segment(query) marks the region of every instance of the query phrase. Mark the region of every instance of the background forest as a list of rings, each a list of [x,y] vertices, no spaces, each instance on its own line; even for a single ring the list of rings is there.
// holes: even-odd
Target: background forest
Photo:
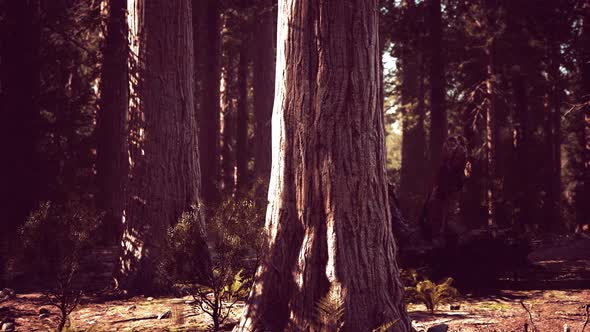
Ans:
[[[276,0],[205,0],[183,1],[119,0],[0,0],[0,149],[4,156],[0,162],[0,287],[25,292],[44,290],[46,299],[60,309],[59,331],[68,323],[67,316],[82,302],[81,292],[113,296],[191,295],[201,311],[211,311],[212,329],[219,329],[237,301],[246,298],[269,242],[269,221],[278,192],[272,190],[271,169],[283,167],[272,147],[280,141],[272,114],[281,107],[282,71],[290,73],[290,65],[276,60],[299,53],[276,46],[287,38],[280,24],[281,12]],[[404,284],[415,288],[419,281],[453,280],[462,293],[500,288],[498,282],[525,263],[530,252],[569,236],[588,237],[590,220],[590,5],[584,0],[461,1],[457,0],[377,0],[380,76],[376,88],[381,99],[386,150],[387,189],[386,214],[399,247],[398,258]],[[360,190],[355,202],[381,202],[381,198]],[[401,317],[399,331],[408,331],[409,321]],[[356,326],[324,321],[322,326]],[[331,151],[345,151],[336,139]],[[319,305],[333,315],[327,299]],[[307,188],[305,183],[293,182],[294,187]],[[325,149],[321,142],[310,151]],[[297,0],[297,4],[322,2]],[[301,54],[307,39],[302,37]],[[297,126],[296,133],[308,133]]]

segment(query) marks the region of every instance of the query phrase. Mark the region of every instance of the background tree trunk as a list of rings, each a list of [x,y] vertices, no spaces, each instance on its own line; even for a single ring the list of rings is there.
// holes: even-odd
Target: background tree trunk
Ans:
[[[2,180],[0,188],[0,210],[3,220],[2,235],[12,236],[44,193],[42,180],[43,166],[37,156],[37,147],[41,127],[39,102],[40,76],[40,0],[23,0],[21,1],[5,1],[2,5],[4,12],[0,28],[0,70],[0,106],[2,110],[2,120],[0,126],[0,143],[5,157],[0,164]]]
[[[410,324],[405,309],[395,256],[396,248],[392,232],[386,181],[383,118],[379,93],[380,55],[378,36],[378,13],[376,0],[321,1],[315,0],[280,0],[279,5],[277,72],[281,74],[277,88],[273,122],[273,163],[269,196],[271,200],[267,213],[268,250],[257,275],[243,318],[235,330],[252,331],[262,326],[278,331],[302,331],[311,329],[317,302],[329,294],[344,301],[344,330],[355,331],[369,330],[394,319],[399,319],[392,331],[410,331]]]
[[[561,97],[562,93],[561,88],[560,61],[559,46],[556,41],[556,37],[551,36],[548,41],[549,75],[547,112],[545,134],[549,160],[547,169],[546,188],[547,192],[544,206],[545,210],[545,219],[544,227],[546,231],[555,230],[560,221],[561,181]]]
[[[495,126],[497,103],[497,76],[495,60],[495,42],[493,37],[486,49],[487,71],[486,90],[487,96],[485,114],[485,143],[486,165],[486,200],[487,222],[487,226],[494,226],[496,222],[495,200],[497,192],[496,184],[496,167],[495,152],[496,148],[495,144],[497,140],[495,136],[498,133],[494,130]]]
[[[447,136],[447,118],[445,106],[445,86],[444,65],[442,49],[442,30],[441,5],[440,0],[430,0],[429,6],[430,12],[430,74],[430,85],[431,89],[430,100],[431,113],[430,136],[430,142],[429,146],[430,152],[430,162],[432,174],[436,174],[441,161],[441,156],[444,142]]]
[[[516,190],[516,194],[515,201],[516,211],[515,215],[517,228],[523,229],[528,224],[532,221],[532,206],[530,192],[529,174],[530,170],[528,167],[529,155],[528,142],[529,144],[529,121],[525,80],[522,72],[518,68],[514,75],[513,85],[515,102],[515,122],[513,136],[513,156],[516,158],[514,164],[516,169],[514,173],[512,188]]]
[[[527,58],[531,53],[528,42],[528,36],[522,24],[524,11],[519,2],[513,2],[507,8],[509,15],[507,21],[507,32],[510,37],[509,42],[514,53],[511,71],[512,81],[512,97],[514,101],[512,146],[512,163],[514,169],[508,182],[508,192],[514,192],[514,222],[517,229],[523,230],[533,222],[533,214],[534,196],[531,172],[529,165],[531,158],[532,134],[533,126],[531,122],[529,92],[527,84],[533,64]]]
[[[109,13],[102,65],[100,110],[98,114],[97,135],[97,159],[96,164],[98,176],[97,181],[99,188],[98,206],[106,212],[104,223],[104,232],[105,240],[114,245],[120,233],[125,200],[125,185],[128,174],[128,143],[127,120],[129,96],[128,75],[128,47],[126,14],[127,6],[127,0],[109,0]]]
[[[248,166],[249,156],[248,127],[249,121],[248,98],[248,71],[249,67],[248,50],[247,46],[248,42],[244,36],[240,45],[238,69],[238,85],[237,118],[236,154],[237,182],[237,191],[245,190],[248,183]],[[246,35],[245,31],[242,35]]]
[[[182,213],[201,203],[199,193],[201,182],[199,166],[197,135],[197,121],[194,113],[193,52],[191,1],[187,0],[172,1],[160,0],[130,0],[129,13],[131,31],[138,54],[139,66],[136,79],[140,83],[137,93],[133,121],[137,130],[131,151],[131,169],[130,200],[125,216],[123,243],[124,251],[121,260],[121,286],[134,292],[153,292],[159,290],[163,271],[161,265],[164,257],[165,237],[170,226],[175,223]],[[210,262],[202,231],[202,247],[197,249],[202,255],[199,261],[203,271],[208,271]]]
[[[583,224],[588,224],[590,219],[590,206],[587,201],[590,197],[590,14],[586,13],[583,19],[583,28],[582,43],[583,47],[580,61],[581,65],[581,88],[580,95],[583,97],[578,101],[586,104],[582,108],[581,118],[583,131],[581,137],[580,145],[582,156],[582,173],[576,189],[576,210],[577,228],[580,230]]]
[[[275,19],[276,15],[276,0],[261,0],[260,16],[255,27],[255,46],[253,62],[254,118],[255,123],[254,136],[254,144],[255,176],[263,182],[263,189],[267,185],[270,177],[271,163],[271,119],[274,97],[275,71],[276,25]],[[266,195],[265,191],[262,195]]]
[[[220,1],[216,0],[202,0],[206,2],[205,6],[206,14],[206,24],[202,25],[205,29],[203,33],[205,41],[204,47],[208,50],[203,57],[202,100],[200,104],[199,123],[199,138],[200,144],[199,149],[202,179],[202,194],[205,204],[210,205],[214,203],[219,197],[219,191],[218,184],[220,177],[220,60]]]
[[[401,168],[399,194],[401,208],[404,216],[410,220],[417,220],[420,208],[422,207],[426,189],[426,183],[423,179],[428,170],[424,161],[426,156],[426,134],[424,126],[424,116],[423,91],[422,62],[422,49],[411,45],[406,45],[402,48],[401,67],[401,73],[402,85],[401,89],[402,103],[402,133]],[[403,10],[411,16],[416,9],[414,0],[402,1]]]
[[[0,214],[2,218],[2,229],[0,233],[0,287],[3,287],[5,262],[9,248],[16,244],[18,228],[23,224],[28,214],[35,206],[44,193],[43,174],[44,169],[37,155],[37,145],[40,132],[39,86],[40,50],[40,9],[38,0],[23,0],[21,1],[5,1],[0,4],[1,15],[0,26],[0,109],[2,113],[2,121],[0,121],[0,147],[4,156],[0,166]]]

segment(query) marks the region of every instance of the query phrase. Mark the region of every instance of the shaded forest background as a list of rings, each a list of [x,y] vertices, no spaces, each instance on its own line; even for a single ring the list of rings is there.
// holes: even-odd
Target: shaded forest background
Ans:
[[[590,18],[586,0],[508,1],[380,1],[380,38],[383,56],[383,88],[388,174],[408,224],[419,223],[443,157],[443,146],[449,137],[457,137],[468,150],[468,168],[446,213],[453,229],[507,228],[539,234],[587,231],[590,215]],[[69,215],[97,221],[91,237],[103,245],[115,245],[121,237],[121,215],[134,197],[133,172],[142,169],[132,156],[142,155],[142,115],[134,110],[134,72],[141,61],[133,45],[127,45],[127,1],[1,0],[0,5],[0,101],[2,109],[0,174],[1,240],[0,272],[6,273],[10,251],[19,246],[27,221],[51,205],[57,210],[56,215]],[[170,90],[194,92],[195,117],[182,135],[198,135],[200,173],[200,193],[188,187],[180,200],[201,196],[205,207],[212,210],[237,197],[248,197],[258,208],[265,207],[271,164],[271,119],[275,84],[276,4],[274,0],[222,1],[194,1],[189,21],[193,37],[182,56],[192,56],[194,71]],[[166,214],[144,218],[161,218],[163,234],[188,210],[186,201]],[[177,179],[176,187],[150,189],[169,196],[192,179]],[[182,151],[163,151],[157,162]],[[187,98],[181,91],[175,98]]]

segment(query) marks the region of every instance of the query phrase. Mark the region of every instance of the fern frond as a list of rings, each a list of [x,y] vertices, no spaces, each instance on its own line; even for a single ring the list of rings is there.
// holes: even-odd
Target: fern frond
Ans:
[[[372,330],[372,332],[385,332],[387,331],[395,325],[399,320],[400,319],[395,319],[383,324],[375,329]]]
[[[321,326],[325,326],[334,330],[335,331],[340,331],[344,324],[344,319],[345,307],[344,300],[332,292],[329,292],[326,296],[320,299],[316,303],[316,308],[315,312],[316,320],[316,325]]]

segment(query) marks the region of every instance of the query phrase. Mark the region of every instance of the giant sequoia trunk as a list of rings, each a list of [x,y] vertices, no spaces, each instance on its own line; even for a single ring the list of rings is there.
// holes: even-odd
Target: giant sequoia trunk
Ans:
[[[430,142],[430,163],[434,175],[440,165],[443,145],[447,136],[447,118],[445,106],[445,83],[442,48],[442,31],[441,4],[440,0],[430,0],[429,6],[430,14],[430,46],[431,50],[430,57],[430,85],[431,89],[430,100],[431,107]]]
[[[410,324],[402,299],[402,291],[395,257],[396,247],[392,232],[386,181],[383,118],[379,94],[380,62],[377,0],[320,1],[316,0],[280,0],[279,7],[276,98],[273,117],[272,168],[266,226],[268,239],[267,254],[258,270],[252,291],[237,331],[252,331],[264,326],[273,331],[303,331],[325,328],[314,326],[316,305],[320,299],[330,296],[343,300],[345,331],[365,331],[399,318],[390,331],[410,331]]]
[[[126,20],[127,0],[110,0],[109,5],[109,15],[103,55],[100,110],[98,114],[97,134],[98,138],[97,147],[97,180],[99,188],[98,204],[106,212],[103,235],[108,242],[113,243],[119,234],[125,201],[124,190],[128,172],[127,115],[129,93],[128,89],[128,71],[127,24]]]
[[[135,292],[148,292],[157,290],[162,261],[164,257],[165,237],[169,226],[176,222],[178,217],[194,204],[199,205],[200,176],[197,137],[197,125],[193,101],[193,42],[190,11],[191,0],[168,1],[164,0],[130,0],[129,10],[130,26],[134,51],[138,56],[138,72],[134,73],[139,86],[134,90],[131,112],[134,132],[131,149],[131,181],[128,207],[124,213],[123,253],[121,259],[121,286]],[[202,255],[199,261],[203,270],[209,268],[209,256],[203,239],[199,251]]]

